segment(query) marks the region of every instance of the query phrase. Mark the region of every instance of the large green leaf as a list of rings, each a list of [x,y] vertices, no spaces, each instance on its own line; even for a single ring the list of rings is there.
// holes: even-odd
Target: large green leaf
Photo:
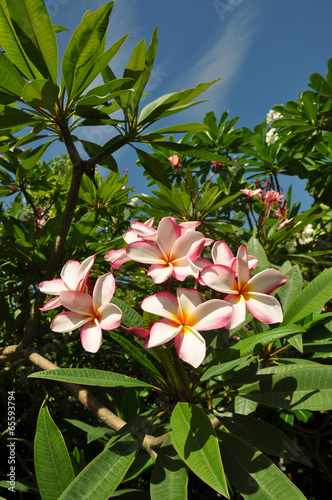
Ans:
[[[235,414],[218,414],[217,417],[226,428],[235,435],[252,446],[263,452],[285,458],[290,460],[294,460],[302,463],[306,465],[311,465],[310,461],[298,446],[288,437],[278,429],[269,423],[255,417]]]
[[[132,327],[138,327],[143,328],[143,319],[142,317],[136,310],[129,306],[123,301],[115,297],[112,298],[112,303],[116,304],[122,311],[123,312],[123,316],[121,321],[123,325],[124,325],[129,328]]]
[[[296,364],[269,368],[262,370],[258,373],[259,381],[243,386],[239,390],[239,394],[243,397],[256,402],[265,406],[296,410],[302,409],[323,411],[332,409],[332,367],[323,365],[300,365]]]
[[[281,287],[278,291],[278,295],[280,299],[282,306],[284,314],[285,315],[290,306],[293,301],[300,293],[302,289],[303,280],[301,272],[298,265],[294,265],[286,274],[287,281],[285,285]],[[283,271],[281,268],[280,270],[282,273]]]
[[[119,343],[124,350],[126,352],[146,369],[152,373],[159,379],[163,380],[163,378],[156,367],[153,364],[144,354],[140,349],[122,335],[119,334],[113,331],[109,331],[110,335],[113,339]],[[118,304],[118,301],[113,303]]]
[[[127,433],[108,447],[86,466],[68,487],[59,498],[59,500],[86,500],[90,499],[97,500],[107,500],[112,494],[122,480],[137,455],[146,432],[146,426],[141,426],[137,425],[135,431]]]
[[[0,115],[0,129],[7,129],[18,130],[26,125],[32,125],[39,121],[37,118],[19,109],[14,108],[7,106],[5,106],[3,111]]]
[[[39,490],[42,500],[57,500],[62,493],[75,477],[71,461],[62,434],[50,416],[48,409],[44,401],[41,407],[37,422],[37,426],[34,444],[34,463]]]
[[[306,500],[304,496],[279,468],[270,460],[254,448],[232,434],[217,430],[217,434],[220,440],[220,446],[221,452],[225,466],[225,470],[228,478],[240,492],[246,500]]]
[[[247,245],[247,247],[248,255],[252,255],[258,258],[258,262],[256,267],[253,273],[251,274],[255,274],[266,269],[270,267],[266,254],[263,247],[256,238],[252,237],[251,237]]]
[[[25,81],[21,74],[14,65],[3,52],[0,51],[0,89],[12,95],[18,100],[22,95],[23,86],[25,85]]]
[[[122,46],[128,35],[125,35],[117,41],[102,54],[98,57],[90,71],[83,81],[81,85],[76,85],[75,97],[82,94],[82,93],[95,79],[107,66],[110,61],[116,54]],[[95,88],[90,90],[87,94],[90,92],[94,93]]]
[[[45,108],[54,114],[54,106],[58,96],[59,90],[57,85],[48,80],[42,79],[37,79],[26,83],[23,89],[22,96],[23,100],[28,104],[33,107],[37,107]]]
[[[138,122],[140,126],[144,125],[148,123],[152,123],[163,116],[167,111],[173,108],[179,108],[195,98],[217,81],[215,80],[211,82],[200,84],[194,88],[188,89],[178,92],[167,94],[158,98],[147,105],[141,111]]]
[[[326,269],[310,282],[294,299],[287,310],[283,320],[283,324],[295,323],[312,313],[319,313],[327,302],[332,298],[332,268]]]
[[[145,152],[145,151],[135,148],[137,154],[140,161],[142,165],[146,170],[152,178],[170,188],[171,188],[170,181],[162,163],[153,155]]]
[[[178,403],[172,413],[170,424],[170,434],[173,445],[181,458],[185,463],[194,473],[215,490],[229,498],[226,480],[218,445],[218,441],[214,430],[208,417],[201,409],[194,405],[187,403]]]
[[[6,54],[27,79],[34,79],[43,76],[34,65],[33,62],[28,59],[23,49],[22,43],[21,43],[15,30],[9,14],[7,6],[8,0],[0,0],[0,33],[1,45],[4,49]],[[15,2],[12,0],[12,4]]]
[[[55,369],[33,373],[30,377],[35,378],[39,378],[77,384],[97,386],[100,387],[116,387],[120,386],[125,387],[153,387],[152,385],[125,375],[96,369],[76,368],[65,368],[63,369]]]
[[[85,88],[85,82],[95,62],[100,56],[99,52],[104,43],[104,38],[113,6],[114,2],[108,2],[95,11],[84,16],[80,24],[75,30],[69,42],[64,54],[62,61],[62,70],[63,78],[69,101],[74,97],[80,88]]]
[[[7,0],[7,5],[16,34],[29,58],[38,69],[42,76],[55,84],[57,83],[58,59],[57,41],[52,21],[47,11],[43,0]]]
[[[180,458],[172,445],[170,436],[168,436],[164,442],[158,453],[157,459],[154,466],[151,477],[150,489],[151,493],[151,500],[167,500],[171,499],[182,500],[187,500],[187,489],[188,477],[186,467],[184,463]]]

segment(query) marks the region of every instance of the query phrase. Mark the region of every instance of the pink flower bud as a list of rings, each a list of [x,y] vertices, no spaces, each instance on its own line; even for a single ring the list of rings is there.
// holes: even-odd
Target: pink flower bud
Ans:
[[[173,156],[168,158],[168,159],[172,166],[180,168],[179,156],[176,154],[174,155]]]

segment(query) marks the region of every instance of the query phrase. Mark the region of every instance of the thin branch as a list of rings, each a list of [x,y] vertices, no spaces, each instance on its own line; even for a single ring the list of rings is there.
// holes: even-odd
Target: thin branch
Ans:
[[[127,423],[120,418],[108,409],[82,386],[77,384],[67,383],[61,382],[71,394],[72,394],[90,411],[99,419],[103,421],[106,425],[116,431],[119,431]],[[157,455],[154,449],[159,448],[166,438],[167,437],[167,433],[161,436],[157,437],[146,435],[143,441],[142,446],[150,455],[153,460],[155,461]],[[29,349],[28,360],[43,370],[59,369],[59,367],[39,354],[30,350]]]

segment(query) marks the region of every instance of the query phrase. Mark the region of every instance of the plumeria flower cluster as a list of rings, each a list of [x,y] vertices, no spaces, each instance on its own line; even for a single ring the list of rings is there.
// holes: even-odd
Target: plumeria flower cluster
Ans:
[[[84,260],[81,264],[77,261],[68,261],[61,271],[61,278],[43,282],[39,284],[40,290],[44,293],[57,296],[48,302],[41,310],[47,310],[62,306],[67,310],[54,317],[50,327],[53,332],[70,332],[81,327],[81,340],[83,348],[87,351],[93,353],[98,351],[102,342],[102,330],[111,330],[116,328],[121,324],[122,312],[116,305],[110,303],[115,290],[115,280],[112,273],[108,273],[98,278],[94,287],[92,296],[84,291],[88,280],[88,276],[95,259],[94,255]]]
[[[306,245],[312,242],[313,241],[314,229],[312,225],[313,224],[308,224],[298,233],[296,233],[296,237],[298,238],[298,243],[296,240],[290,241],[285,244],[286,249],[288,253],[295,253],[299,242],[300,245]]]
[[[272,293],[287,282],[285,276],[275,269],[267,269],[252,276],[250,272],[256,268],[258,261],[256,257],[248,255],[246,245],[241,245],[235,257],[225,241],[215,241],[211,253],[211,261],[200,256],[204,248],[213,242],[197,230],[199,222],[194,221],[178,224],[173,217],[163,217],[156,230],[153,226],[154,219],[150,219],[143,224],[132,220],[131,229],[123,235],[128,246],[119,250],[110,250],[104,257],[116,270],[131,259],[149,268],[147,274],[155,284],[162,284],[164,290],[145,298],[141,305],[143,310],[160,318],[147,328],[130,328],[129,332],[144,340],[146,349],[170,344],[174,346],[180,358],[195,368],[201,364],[206,354],[205,338],[200,332],[224,328],[235,329],[245,322],[247,310],[261,322],[268,324],[281,322],[283,317],[281,306]],[[95,254],[82,262],[70,261],[62,269],[61,278],[40,283],[41,292],[54,296],[41,310],[49,310],[59,306],[65,307],[65,311],[58,314],[51,323],[51,329],[56,332],[68,332],[81,327],[81,341],[85,350],[96,353],[102,343],[102,330],[110,330],[120,326],[122,314],[118,307],[110,303],[115,290],[115,282],[112,272],[98,278],[93,288],[88,276],[95,259]],[[181,287],[177,288],[175,296],[171,291],[174,280],[182,282],[189,276],[195,278],[198,284],[220,293],[220,298],[214,298],[203,302],[197,289]],[[92,294],[86,293],[86,286]]]
[[[282,114],[272,109],[267,113],[267,116],[266,121],[269,126],[272,122],[273,122],[282,118],[283,118]]]
[[[242,189],[241,192],[246,195],[250,199],[256,197],[260,200],[264,209],[264,215],[260,214],[261,224],[264,224],[270,215],[272,208],[276,209],[275,210],[272,215],[273,218],[279,219],[278,224],[278,229],[280,229],[293,219],[288,219],[287,214],[289,210],[287,206],[287,202],[284,198],[284,193],[280,193],[272,189],[268,190],[268,185],[269,183],[267,179],[265,186],[265,189],[262,189],[260,185],[258,180],[256,178],[257,189]]]

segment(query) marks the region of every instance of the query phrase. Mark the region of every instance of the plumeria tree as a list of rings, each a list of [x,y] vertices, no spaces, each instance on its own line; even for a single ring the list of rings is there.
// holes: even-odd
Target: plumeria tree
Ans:
[[[119,78],[111,70],[111,61],[125,41],[126,35],[107,48],[106,37],[113,1],[87,13],[69,39],[58,76],[57,34],[65,28],[53,25],[43,0],[0,0],[0,193],[11,201],[1,205],[0,308],[1,374],[6,412],[1,437],[4,451],[15,440],[10,470],[7,453],[1,453],[3,479],[0,483],[9,498],[17,492],[41,499],[175,498],[288,499],[321,498],[320,488],[331,482],[329,436],[332,404],[331,333],[331,206],[329,194],[331,63],[327,77],[312,75],[311,90],[301,94],[298,101],[274,107],[254,130],[235,128],[237,118],[229,119],[226,111],[218,121],[212,111],[201,122],[157,128],[156,122],[197,103],[192,101],[214,82],[208,83],[142,103],[157,51],[157,29],[146,49],[145,40],[138,43]],[[143,167],[151,188],[150,195],[132,195],[127,171],[121,177],[113,153],[129,144],[136,149],[138,166]],[[313,196],[313,207],[303,212],[281,188],[280,173],[291,175],[295,169]],[[66,146],[67,155],[45,163],[41,157],[55,140]],[[85,140],[95,125],[104,130],[102,144]],[[111,170],[106,177],[99,175],[98,165]]]

